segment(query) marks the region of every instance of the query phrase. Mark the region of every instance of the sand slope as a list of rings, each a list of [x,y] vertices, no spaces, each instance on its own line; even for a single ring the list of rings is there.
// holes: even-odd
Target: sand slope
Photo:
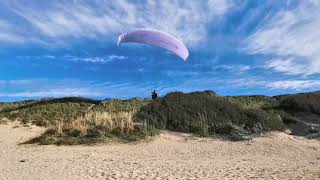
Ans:
[[[94,146],[57,146],[19,145],[18,144],[44,131],[36,127],[20,127],[12,128],[18,123],[11,123],[7,125],[0,125],[0,179],[30,179],[34,180],[39,179],[250,179],[320,179],[320,140],[308,140],[287,135],[283,133],[273,133],[265,137],[260,137],[248,142],[231,142],[193,137],[186,134],[167,132],[149,142],[134,144],[123,144],[115,143],[106,145]]]

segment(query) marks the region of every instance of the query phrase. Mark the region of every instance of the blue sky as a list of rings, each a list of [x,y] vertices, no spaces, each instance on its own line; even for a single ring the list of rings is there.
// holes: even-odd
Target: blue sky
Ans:
[[[119,0],[115,1],[103,0],[62,0],[58,1],[14,0],[2,0],[0,4],[0,101],[11,101],[49,97],[80,96],[95,98],[116,98],[149,97],[151,89],[158,89],[160,96],[172,91],[189,92],[199,90],[214,90],[220,95],[252,95],[257,94],[272,95],[320,90],[320,0],[314,0],[210,0],[189,1],[179,0]],[[150,28],[165,31],[181,39],[186,45],[190,53],[189,59],[185,62],[174,55],[161,49],[137,44],[124,44],[117,48],[116,43],[118,35],[133,28]]]

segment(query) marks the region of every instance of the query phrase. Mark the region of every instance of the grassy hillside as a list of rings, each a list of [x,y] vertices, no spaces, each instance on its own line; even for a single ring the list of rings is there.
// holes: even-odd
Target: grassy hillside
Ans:
[[[320,93],[312,93],[271,97],[263,96],[231,96],[225,97],[217,96],[213,91],[206,91],[204,92],[196,92],[187,94],[179,92],[170,93],[162,98],[155,100],[141,99],[97,101],[84,98],[68,98],[50,99],[34,101],[28,101],[13,103],[0,103],[0,119],[18,120],[26,124],[31,123],[41,126],[48,127],[48,131],[41,136],[30,141],[45,144],[69,144],[90,143],[99,142],[112,139],[118,139],[128,141],[142,139],[157,134],[157,129],[165,129],[184,132],[189,132],[204,136],[219,136],[228,138],[234,140],[240,140],[258,135],[263,132],[276,130],[281,131],[287,128],[291,129],[293,134],[315,138],[319,137],[320,111]]]
[[[91,143],[99,142],[110,139],[133,140],[144,138],[157,132],[156,130],[145,127],[138,123],[133,123],[132,114],[137,111],[149,101],[136,99],[125,100],[96,101],[91,99],[70,97],[70,98],[47,99],[47,100],[12,103],[1,103],[0,119],[18,120],[26,124],[31,123],[41,126],[49,127],[48,131],[41,136],[30,141],[31,142],[37,142],[43,144],[68,144]]]
[[[279,101],[274,97],[262,96],[227,96],[226,98],[232,102],[237,103],[244,108],[249,109],[273,109],[273,107],[275,107],[279,105]]]
[[[257,98],[249,97],[246,99],[243,97],[221,97],[205,93],[194,93],[186,94],[178,92],[171,93],[162,98],[152,102],[145,106],[138,112],[136,114],[136,120],[145,121],[149,124],[159,129],[166,129],[184,132],[190,132],[205,136],[222,135],[235,140],[239,140],[243,139],[247,136],[260,134],[261,132],[275,130],[284,130],[284,125],[279,115],[271,111],[267,111],[263,109],[265,102],[257,103]]]
[[[302,94],[288,95],[279,96],[275,97],[279,100],[280,104],[280,107],[288,111],[295,112],[308,112],[318,114],[320,115],[320,93],[315,92],[313,93],[306,93]]]
[[[4,104],[2,105],[3,109],[0,112],[0,117],[6,117],[10,119],[15,119],[20,120],[25,123],[31,122],[37,125],[43,126],[47,126],[52,124],[56,121],[70,121],[82,115],[90,106],[94,105],[95,101],[82,98],[58,98],[60,99],[55,99],[38,101],[34,101],[13,103],[9,103],[8,105]]]
[[[115,113],[122,112],[136,112],[142,108],[144,106],[150,103],[151,101],[147,99],[131,99],[127,100],[114,100],[102,101],[91,109],[92,111],[107,112]]]

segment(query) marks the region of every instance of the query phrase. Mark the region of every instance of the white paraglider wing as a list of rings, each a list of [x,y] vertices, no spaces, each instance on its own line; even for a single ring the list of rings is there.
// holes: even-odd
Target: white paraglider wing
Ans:
[[[189,53],[189,52],[185,45],[179,40],[173,36],[164,32],[158,31],[159,30],[141,29],[135,29],[122,34],[118,37],[118,40],[117,45],[118,45],[122,43],[141,43],[150,45],[162,48],[167,50],[175,54],[184,60],[188,59]]]

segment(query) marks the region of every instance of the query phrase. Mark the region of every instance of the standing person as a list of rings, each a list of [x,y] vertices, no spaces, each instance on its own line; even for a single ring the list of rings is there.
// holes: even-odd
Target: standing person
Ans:
[[[152,94],[152,98],[153,100],[158,98],[156,97],[158,96],[156,90],[153,90]]]

